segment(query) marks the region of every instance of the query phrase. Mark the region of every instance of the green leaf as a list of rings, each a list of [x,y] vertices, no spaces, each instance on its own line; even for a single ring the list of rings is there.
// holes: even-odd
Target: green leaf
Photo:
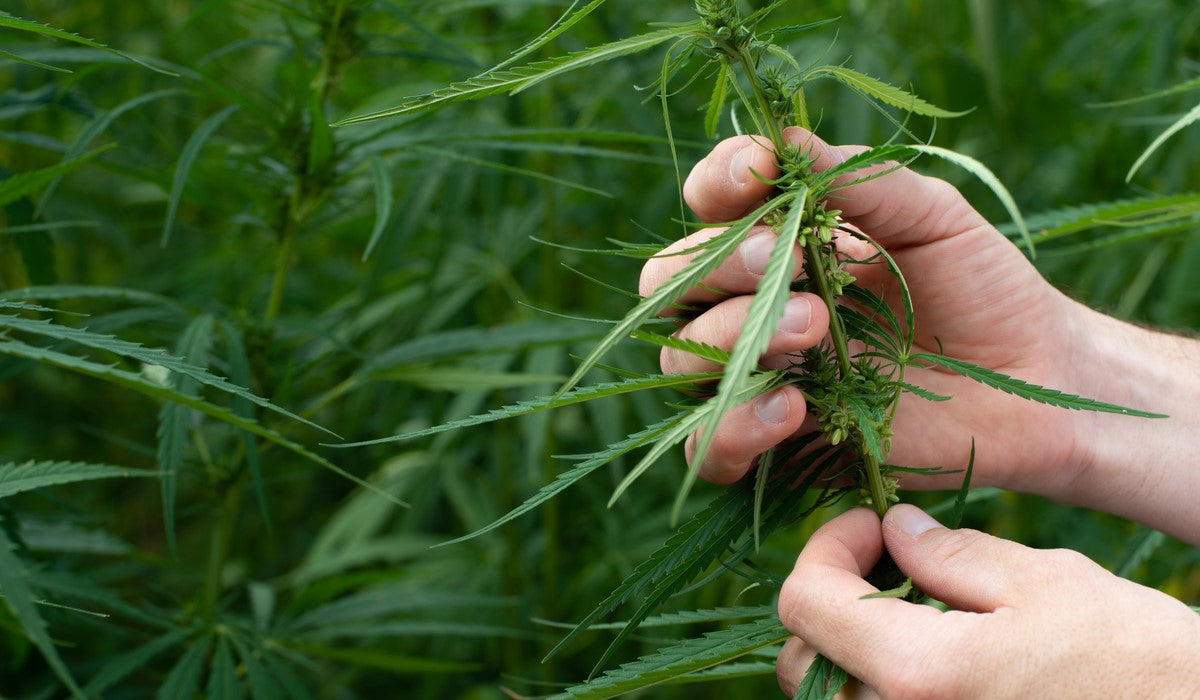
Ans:
[[[119,683],[131,674],[148,665],[152,660],[171,648],[183,642],[193,631],[186,629],[176,629],[158,637],[132,650],[107,658],[99,673],[94,676],[82,690],[87,697],[100,697],[108,689]]]
[[[447,674],[479,672],[483,666],[478,662],[466,662],[443,659],[407,656],[398,654],[392,651],[381,651],[358,647],[334,647],[321,645],[297,643],[288,643],[288,647],[309,656],[324,658],[361,668],[381,670],[397,674]]]
[[[694,286],[719,266],[722,261],[733,253],[760,218],[792,201],[787,197],[777,197],[767,202],[704,244],[703,251],[695,257],[689,265],[675,274],[631,310],[596,344],[567,381],[559,390],[558,395],[564,394],[577,384],[587,372],[612,348],[640,325],[680,297],[684,291]]]
[[[161,74],[178,77],[176,73],[156,67],[124,52],[109,47],[90,39],[47,25],[19,18],[6,12],[0,11],[0,26],[63,40],[101,50],[125,59]]]
[[[387,167],[381,158],[373,157],[370,162],[376,204],[375,223],[362,257],[364,262],[369,258],[370,254],[382,236],[391,219],[394,203],[393,183]]]
[[[95,333],[83,328],[78,328],[56,324],[46,320],[38,320],[0,314],[0,329],[7,328],[69,342],[119,355],[149,365],[156,365],[195,381],[202,385],[242,398],[260,407],[327,433],[334,434],[315,423],[278,406],[254,394],[247,389],[233,384],[222,378],[171,355],[161,349],[146,347],[137,343],[122,340],[110,335]],[[16,341],[10,341],[18,345],[24,345]]]
[[[607,0],[593,0],[583,7],[573,12],[580,0],[574,0],[571,4],[555,22],[540,35],[513,53],[508,59],[491,70],[502,68],[517,62],[535,52],[566,31],[600,7]]]
[[[237,636],[231,635],[229,638],[236,650],[245,670],[246,676],[251,692],[251,697],[255,700],[282,700],[288,696],[270,671],[264,666],[263,659],[271,653],[255,644],[252,648]]]
[[[952,112],[938,107],[904,90],[877,79],[842,66],[821,66],[810,71],[806,79],[823,75],[831,77],[863,95],[874,98],[888,104],[919,115],[943,118],[952,118],[968,114],[971,110]]]
[[[382,492],[377,488],[271,429],[266,428],[251,420],[241,418],[227,409],[210,403],[198,397],[185,395],[133,373],[49,349],[32,346],[10,339],[0,339],[0,355],[5,354],[54,366],[108,381],[134,390],[152,397],[182,404],[236,427],[242,428],[321,466],[399,505],[408,506],[404,502]]]
[[[182,308],[178,302],[168,297],[153,293],[129,288],[98,286],[72,285],[53,285],[51,286],[34,286],[0,292],[0,299],[35,299],[41,301],[80,298],[109,298],[132,301],[177,308]]]
[[[1142,153],[1131,167],[1126,176],[1126,182],[1130,181],[1147,159],[1175,134],[1193,123],[1200,121],[1200,103],[1191,110],[1183,115],[1158,136]]]
[[[158,472],[148,470],[89,463],[58,461],[29,461],[19,464],[12,463],[0,465],[0,499],[19,493],[53,485],[101,479],[159,476]]]
[[[1130,228],[1175,222],[1194,223],[1196,215],[1200,213],[1200,192],[1163,196],[1152,196],[1108,202],[1080,205],[1043,212],[1027,218],[1027,224],[1032,229],[1041,231],[1034,238],[1035,245],[1096,228],[1109,227]],[[1001,231],[1007,235],[1016,234],[1015,227],[1001,226]]]
[[[1102,108],[1124,106],[1149,101],[1200,88],[1200,76],[1151,93],[1128,99],[1093,104],[1088,106]]]
[[[1166,418],[1166,415],[1128,408],[1070,394],[1028,383],[993,370],[942,355],[923,353],[912,355],[913,360],[925,362],[948,369],[963,376],[1008,393],[1027,399],[1054,406],[1071,409],[1113,413],[1148,418]]]
[[[556,476],[554,481],[544,486],[534,495],[505,515],[488,525],[469,534],[444,543],[448,545],[475,538],[533,510],[551,498],[604,465],[623,455],[648,443],[673,427],[684,417],[685,413],[680,412],[638,431],[590,456],[571,469]]]
[[[30,583],[30,575],[23,562],[16,552],[16,545],[10,540],[6,527],[0,527],[0,593],[28,637],[60,680],[78,697],[84,696],[59,654],[47,630],[46,625],[37,609],[34,595]]]
[[[180,658],[168,674],[156,696],[157,700],[176,700],[180,698],[194,698],[197,691],[200,679],[208,654],[213,642],[213,637],[206,635],[195,641]]]
[[[1162,532],[1143,526],[1138,526],[1137,532],[1130,540],[1124,552],[1113,570],[1115,575],[1125,578],[1130,578],[1139,566],[1157,550],[1168,539]]]
[[[1031,257],[1035,257],[1035,249],[1031,236],[1019,209],[1011,195],[1000,181],[988,168],[978,161],[966,155],[935,146],[923,144],[911,144],[908,148],[944,159],[974,175],[992,190],[1008,212],[1021,235]]]
[[[210,670],[207,688],[209,700],[240,700],[243,696],[241,685],[238,677],[237,664],[234,659],[230,643],[227,637],[221,635],[218,639]]]
[[[749,661],[728,663],[679,676],[664,682],[663,685],[680,685],[696,683],[703,683],[777,674],[775,662],[763,661]]]
[[[507,92],[515,93],[549,79],[567,72],[649,49],[673,39],[679,38],[697,30],[698,25],[691,23],[678,25],[579,51],[557,58],[532,62],[523,67],[492,69],[462,82],[456,83],[428,94],[412,98],[392,108],[339,120],[333,126],[343,126],[412,114],[454,103],[472,100]]]
[[[955,496],[954,508],[946,526],[952,529],[958,528],[961,524],[962,520],[968,501],[976,454],[976,447],[974,438],[972,438],[969,459],[962,484]]]
[[[864,595],[859,598],[863,600],[870,599],[886,599],[890,598],[901,599],[905,598],[913,589],[911,578],[906,578],[900,585],[894,588]]]
[[[184,188],[200,151],[211,136],[227,118],[240,108],[236,105],[230,105],[205,120],[192,135],[183,147],[172,178],[172,186],[168,201],[167,213],[161,236],[161,246],[166,247],[173,231]]]
[[[715,81],[713,91],[707,109],[704,123],[706,136],[711,140],[716,137],[720,119],[728,93],[729,82],[732,76],[732,72],[727,63],[721,62]]]
[[[157,434],[158,441],[157,458],[161,475],[161,487],[164,527],[169,551],[173,557],[176,553],[175,522],[176,488],[179,473],[183,466],[183,454],[193,427],[194,413],[178,403],[168,402],[162,405],[159,411]],[[207,367],[215,319],[207,314],[202,314],[194,319],[182,332],[175,351],[190,365],[202,368]],[[181,394],[194,395],[198,386],[197,381],[176,373],[168,378],[169,385]]]
[[[667,336],[650,331],[636,330],[631,333],[631,337],[663,347],[682,351],[710,361],[722,365],[729,361],[731,353],[721,348],[698,341],[685,339],[674,336]]]
[[[59,179],[66,174],[76,169],[115,147],[114,143],[74,158],[40,169],[17,174],[0,181],[0,208],[31,194],[40,188]]]
[[[777,608],[773,605],[727,607],[673,612],[648,617],[639,623],[638,629],[703,623],[720,622],[749,617],[757,617],[768,614]],[[587,628],[590,630],[620,629],[629,625],[628,620],[609,623],[593,624]],[[573,629],[576,625],[536,619],[533,621],[550,626]]]
[[[410,440],[461,428],[468,427],[598,399],[647,389],[686,386],[718,378],[719,373],[701,373],[686,375],[654,375],[629,379],[618,383],[602,383],[586,387],[576,388],[560,396],[545,396],[523,401],[504,407],[421,430],[389,437],[353,443],[333,444],[329,447],[355,447]]]
[[[553,696],[553,700],[602,700],[653,686],[742,657],[759,649],[780,643],[791,636],[775,614],[708,634],[700,638],[682,641],[622,666],[586,683],[569,688],[560,694]]]
[[[0,50],[0,58],[4,58],[35,67],[56,72],[67,73],[72,73],[73,71],[19,56],[8,51]]]
[[[238,430],[250,472],[256,500],[268,534],[273,531],[272,522],[267,500],[259,447],[252,433],[245,430]],[[241,330],[232,323],[224,323],[224,329],[230,378],[235,384],[246,387],[253,385],[252,373]],[[252,404],[242,396],[231,396],[230,406],[234,414],[246,420],[257,421]]]
[[[752,375],[785,313],[796,263],[795,251],[807,206],[808,190],[804,186],[790,198],[779,197],[794,205],[787,212],[765,269],[720,382],[716,394],[705,407],[707,413],[684,482],[678,491],[672,513],[672,523],[676,520],[717,433],[718,424],[735,405],[752,399],[767,389],[765,385],[758,393],[747,396],[747,389],[753,380]]]
[[[848,674],[823,655],[818,654],[809,667],[795,695],[792,700],[833,700],[848,681]]]

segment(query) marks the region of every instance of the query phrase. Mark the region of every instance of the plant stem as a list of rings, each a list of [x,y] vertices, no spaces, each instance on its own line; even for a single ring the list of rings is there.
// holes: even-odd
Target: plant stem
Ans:
[[[837,311],[836,300],[828,284],[824,256],[817,243],[810,240],[806,245],[805,254],[806,261],[810,268],[809,274],[810,278],[815,284],[819,295],[826,305],[830,319],[830,332],[838,362],[840,375],[844,379],[849,377],[853,371],[845,331]]]
[[[777,152],[781,152],[785,145],[782,134],[782,129],[777,119],[774,118],[770,103],[763,92],[761,84],[751,58],[746,50],[742,49],[737,54],[740,62],[746,74],[758,104],[758,108],[762,114],[771,139]]]

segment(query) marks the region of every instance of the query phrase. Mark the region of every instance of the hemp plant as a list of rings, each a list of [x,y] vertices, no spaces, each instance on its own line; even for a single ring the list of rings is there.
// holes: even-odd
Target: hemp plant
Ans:
[[[774,194],[753,212],[725,224],[723,232],[686,250],[695,259],[617,320],[556,393],[415,432],[354,444],[359,445],[398,441],[632,392],[669,388],[686,391],[686,397],[671,396],[672,415],[578,460],[576,464],[507,515],[463,539],[478,536],[530,511],[574,483],[621,456],[645,447],[645,453],[613,491],[613,502],[664,455],[697,432],[696,450],[673,505],[672,520],[677,522],[720,421],[730,409],[789,383],[800,387],[818,424],[817,429],[762,456],[752,474],[680,524],[671,537],[561,640],[549,655],[557,654],[603,618],[633,598],[641,601],[596,663],[592,678],[558,697],[605,698],[705,671],[707,679],[746,673],[746,665],[722,665],[788,638],[772,605],[651,615],[662,603],[708,571],[734,569],[749,558],[768,534],[844,497],[855,496],[882,515],[897,498],[898,472],[928,473],[949,465],[904,467],[887,463],[893,418],[905,393],[930,402],[950,399],[905,381],[906,368],[915,366],[950,371],[1023,398],[1065,408],[1146,416],[1155,415],[1066,394],[935,352],[916,351],[914,310],[902,272],[888,252],[868,235],[844,224],[836,205],[839,192],[928,155],[947,160],[981,179],[1003,203],[1031,256],[1032,240],[1013,199],[988,168],[967,156],[921,142],[888,108],[920,117],[949,118],[964,114],[939,108],[904,90],[841,65],[802,64],[777,42],[785,35],[825,24],[768,28],[765,22],[783,0],[743,15],[733,0],[695,0],[695,20],[659,26],[647,33],[551,59],[520,63],[601,6],[604,0],[573,4],[549,29],[501,64],[474,77],[381,111],[345,119],[342,125],[408,115],[462,101],[525,90],[554,77],[623,56],[667,45],[661,71],[652,87],[660,101],[668,137],[673,134],[668,99],[677,84],[712,83],[704,124],[711,138],[727,109],[775,153],[780,174],[770,181]],[[761,222],[771,228],[777,238],[738,341],[729,351],[659,332],[660,314],[719,267]],[[809,148],[784,140],[786,126],[811,127],[805,96],[810,83],[832,78],[880,109],[913,144],[884,143],[819,173]],[[788,367],[772,368],[759,364],[792,292],[818,294],[830,313],[828,342],[792,357]],[[646,343],[696,355],[721,366],[721,371],[682,375],[639,374],[610,368],[620,380],[580,386],[615,345],[631,336]],[[680,642],[599,676],[619,645],[641,626],[750,619],[703,637]],[[798,696],[831,697],[846,679],[844,673],[819,656]],[[898,293],[898,303],[888,303],[880,289],[859,284],[852,271],[863,266],[884,267]],[[657,248],[622,242],[616,254],[651,257]],[[867,257],[853,258],[839,240],[858,239]],[[803,275],[793,276],[795,249],[803,252]],[[920,595],[894,579],[892,595]],[[758,575],[756,583],[777,584],[769,575]],[[685,318],[699,309],[676,307]],[[968,484],[959,493],[959,514]]]

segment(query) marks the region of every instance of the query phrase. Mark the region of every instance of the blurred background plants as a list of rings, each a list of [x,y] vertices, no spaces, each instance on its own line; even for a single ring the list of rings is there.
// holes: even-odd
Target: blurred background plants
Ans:
[[[519,95],[448,107],[432,116],[332,129],[326,124],[476,74],[544,30],[569,3],[537,0],[220,0],[143,3],[14,0],[1,9],[94,39],[143,61],[0,24],[0,49],[44,67],[0,57],[0,193],[16,193],[0,217],[0,279],[6,335],[38,349],[32,356],[0,355],[0,518],[11,547],[0,550],[0,696],[61,698],[70,684],[103,697],[501,697],[501,686],[532,695],[584,677],[609,637],[591,632],[573,654],[538,663],[562,632],[531,620],[577,621],[669,533],[668,516],[683,463],[661,465],[611,509],[605,506],[625,464],[566,492],[537,511],[469,543],[429,548],[492,522],[553,478],[562,464],[551,455],[589,452],[661,417],[654,402],[613,399],[407,444],[332,451],[319,445],[339,441],[298,416],[353,442],[422,428],[556,389],[603,327],[541,310],[594,319],[619,317],[630,300],[563,267],[633,290],[639,264],[539,244],[604,248],[608,236],[648,243],[677,235],[678,189],[656,105],[643,102],[661,57],[652,52],[539,85]],[[1200,8],[1185,0],[1031,2],[849,1],[785,3],[775,20],[782,25],[840,16],[838,23],[798,37],[791,50],[803,61],[822,57],[909,87],[936,104],[975,113],[939,123],[934,143],[972,155],[996,171],[1028,214],[1152,194],[1182,195],[1170,225],[1099,225],[1046,243],[1037,262],[1052,280],[1087,302],[1126,318],[1172,328],[1200,328],[1199,246],[1200,128],[1182,129],[1126,183],[1126,173],[1148,143],[1197,103],[1197,90],[1129,106],[1095,107],[1189,81],[1200,71]],[[1069,546],[1188,601],[1200,598],[1197,551],[1120,520],[1021,496],[980,490],[967,524],[1040,546]],[[543,50],[549,56],[637,33],[650,21],[688,19],[692,3],[611,2]],[[832,142],[880,143],[894,127],[853,96],[831,86],[807,95],[819,132]],[[293,413],[291,418],[220,387],[159,369],[169,362],[95,338],[105,334],[168,351]],[[685,165],[705,153],[703,88],[673,97],[675,136]],[[770,593],[731,575],[679,597],[679,609],[770,602]],[[703,688],[712,697],[759,697],[777,692],[768,674]],[[797,528],[770,542],[760,560],[785,572],[807,533]],[[997,222],[1007,219],[988,191],[953,170],[922,166],[957,183]],[[619,348],[613,365],[654,370],[652,351]],[[83,374],[60,355],[129,373],[137,380]],[[629,646],[628,659],[660,644],[642,637]],[[685,697],[696,689],[667,687],[654,697]],[[49,171],[36,187],[16,175]],[[931,505],[944,495],[910,496]]]

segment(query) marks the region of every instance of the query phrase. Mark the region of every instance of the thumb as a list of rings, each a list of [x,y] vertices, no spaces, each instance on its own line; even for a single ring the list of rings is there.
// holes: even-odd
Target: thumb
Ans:
[[[883,522],[884,541],[887,549],[898,566],[921,590],[955,609],[976,612],[991,612],[1001,607],[1018,605],[1060,580],[1068,578],[1077,579],[1084,575],[1083,569],[1096,567],[1082,555],[1068,550],[1037,550],[974,530],[946,528],[918,508],[899,503],[888,511]]]

